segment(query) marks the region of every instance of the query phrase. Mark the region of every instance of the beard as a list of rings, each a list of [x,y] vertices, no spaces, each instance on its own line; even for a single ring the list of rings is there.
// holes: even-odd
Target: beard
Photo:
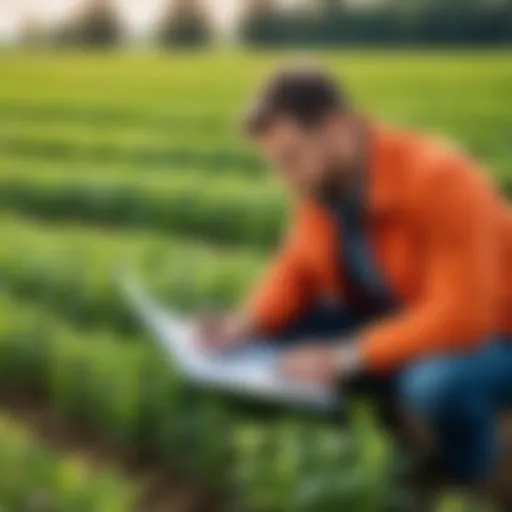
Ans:
[[[321,204],[332,204],[336,203],[349,187],[351,181],[350,176],[351,174],[347,167],[338,162],[331,161],[326,163],[320,174],[320,179],[310,189],[310,197]]]

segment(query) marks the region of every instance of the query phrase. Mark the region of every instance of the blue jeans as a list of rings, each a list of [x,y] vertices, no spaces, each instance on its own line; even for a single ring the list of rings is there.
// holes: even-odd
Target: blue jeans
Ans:
[[[369,394],[381,403],[398,405],[413,414],[426,425],[434,437],[438,447],[442,465],[446,475],[462,483],[469,484],[483,480],[490,475],[499,449],[496,425],[499,413],[512,406],[512,340],[497,337],[472,353],[455,353],[432,356],[412,363],[388,377],[380,378],[368,374],[360,377],[352,387],[355,392]],[[308,337],[325,338],[337,335],[348,336],[365,322],[365,318],[357,315],[324,308],[305,318],[287,332],[285,338],[290,341]]]

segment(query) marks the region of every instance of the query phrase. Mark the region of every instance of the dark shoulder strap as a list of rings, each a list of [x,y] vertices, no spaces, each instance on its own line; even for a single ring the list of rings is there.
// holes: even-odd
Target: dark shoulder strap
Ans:
[[[373,312],[383,312],[392,308],[395,302],[392,293],[379,268],[370,244],[364,204],[365,180],[365,173],[360,173],[358,182],[349,196],[339,201],[335,209],[335,214],[340,232],[339,239],[340,258],[349,294],[362,306]]]

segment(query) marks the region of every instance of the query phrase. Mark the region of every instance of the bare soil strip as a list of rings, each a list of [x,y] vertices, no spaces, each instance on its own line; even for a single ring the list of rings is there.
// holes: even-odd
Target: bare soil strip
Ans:
[[[42,444],[57,453],[73,454],[79,456],[92,468],[116,468],[120,474],[142,490],[137,512],[217,512],[222,509],[216,502],[204,496],[190,484],[168,470],[163,469],[149,459],[143,459],[136,453],[110,446],[83,428],[60,418],[46,407],[31,400],[1,396],[0,401],[0,412],[4,412],[23,424]]]

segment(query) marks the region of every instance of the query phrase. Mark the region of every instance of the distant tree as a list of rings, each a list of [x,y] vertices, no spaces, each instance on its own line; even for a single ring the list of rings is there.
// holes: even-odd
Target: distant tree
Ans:
[[[319,12],[319,18],[317,23],[314,37],[315,41],[321,43],[334,44],[339,42],[345,37],[347,29],[346,19],[344,17],[344,6],[342,0],[321,0],[318,2]]]
[[[78,12],[76,16],[61,26],[56,35],[57,42],[63,44],[75,44],[91,46],[111,46],[119,42],[122,37],[122,32],[115,8],[111,0],[87,0],[82,9]]]
[[[445,3],[437,1],[424,1],[418,3],[415,10],[415,15],[412,19],[413,23],[409,31],[409,40],[425,44],[490,44],[503,43],[512,39],[512,11],[507,4],[511,0],[497,0],[493,1],[481,0],[454,0]]]
[[[209,17],[202,0],[171,0],[169,5],[164,15],[158,31],[158,38],[159,42],[166,46],[189,46],[187,47],[201,46],[211,42],[213,36],[213,32]]]
[[[53,32],[51,36],[52,43],[58,46],[67,46],[76,45],[78,42],[77,31],[72,22],[66,21],[57,26]]]
[[[86,44],[107,46],[117,43],[122,38],[121,29],[114,6],[111,0],[90,0],[89,4],[83,12],[80,27],[80,39]]]
[[[512,0],[376,0],[359,4],[354,0],[303,0],[293,3],[289,9],[278,9],[274,0],[247,0],[246,14],[242,21],[241,37],[248,43],[262,45],[334,45],[343,44],[374,45],[389,44],[393,45],[502,44],[512,41]]]
[[[284,20],[276,1],[274,0],[246,0],[245,7],[242,13],[239,34],[241,40],[245,42],[261,44],[272,44],[282,42],[286,29],[283,24]]]
[[[48,43],[49,37],[48,31],[40,19],[32,15],[26,15],[22,20],[20,34],[21,43],[25,46],[32,47],[37,47]]]
[[[343,7],[343,3],[342,0],[318,0],[318,6],[323,14],[329,15],[332,14],[339,14]]]

